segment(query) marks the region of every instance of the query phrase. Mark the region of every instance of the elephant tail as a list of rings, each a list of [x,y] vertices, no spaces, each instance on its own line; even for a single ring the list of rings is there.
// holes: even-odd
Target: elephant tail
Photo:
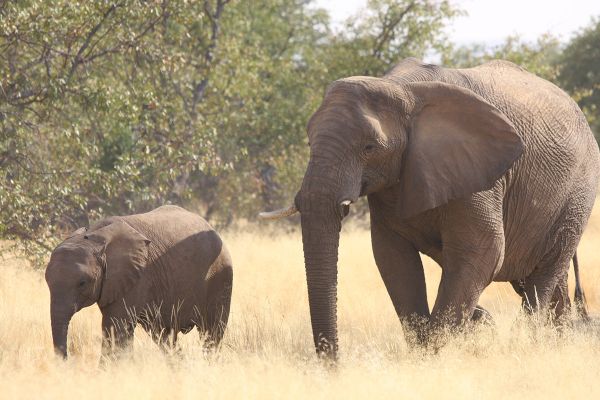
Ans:
[[[581,285],[581,281],[579,271],[579,267],[577,255],[576,251],[573,257],[573,261],[575,280],[575,289],[574,300],[575,306],[577,313],[582,319],[586,321],[590,320],[587,308],[587,303],[583,289]]]

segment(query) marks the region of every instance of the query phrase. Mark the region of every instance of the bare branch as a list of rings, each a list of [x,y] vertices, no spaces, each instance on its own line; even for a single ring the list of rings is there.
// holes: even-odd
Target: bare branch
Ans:
[[[94,36],[100,29],[104,23],[108,18],[117,8],[122,6],[122,4],[113,4],[104,14],[100,22],[91,29],[79,50],[78,51],[72,63],[71,69],[67,75],[67,82],[71,79],[76,69],[80,65],[84,62],[83,54],[90,44],[91,41]]]
[[[145,29],[139,34],[135,36],[132,40],[121,42],[115,46],[111,48],[100,51],[96,54],[90,55],[82,60],[82,64],[88,63],[100,57],[110,54],[117,53],[122,50],[126,48],[131,48],[135,46],[139,41],[143,37],[149,33],[158,23],[162,21],[163,17],[162,15],[151,21]]]
[[[389,9],[384,17],[382,29],[381,33],[375,38],[375,43],[372,54],[376,59],[381,59],[383,52],[383,48],[386,43],[393,39],[394,33],[395,28],[401,23],[404,18],[416,5],[416,1],[412,1],[395,19],[391,20],[390,11]]]
[[[35,243],[38,246],[48,251],[51,252],[55,249],[46,243],[38,239],[31,234],[25,231],[19,229],[15,227],[9,227],[6,232],[7,236],[13,236],[21,240]]]

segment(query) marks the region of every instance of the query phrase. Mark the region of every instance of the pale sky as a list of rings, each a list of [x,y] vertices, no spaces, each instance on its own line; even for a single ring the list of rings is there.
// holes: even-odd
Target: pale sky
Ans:
[[[575,31],[589,23],[592,16],[600,17],[600,0],[506,0],[502,1],[492,0],[456,0],[453,2],[468,12],[468,16],[457,18],[448,30],[450,39],[457,44],[467,44],[473,42],[481,42],[491,45],[498,44],[509,35],[518,34],[526,40],[534,40],[542,34],[548,32],[558,36],[563,40],[567,40]],[[328,9],[335,24],[358,11],[366,5],[367,0],[316,0],[316,5]]]

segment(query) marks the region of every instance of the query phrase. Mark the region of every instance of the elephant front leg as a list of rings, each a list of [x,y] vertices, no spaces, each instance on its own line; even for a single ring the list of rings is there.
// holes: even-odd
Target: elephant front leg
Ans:
[[[495,324],[492,316],[486,309],[479,305],[478,304],[475,308],[473,313],[471,317],[471,322],[487,325],[491,325],[493,326]]]
[[[430,323],[430,331],[435,334],[446,328],[453,330],[463,325],[468,321],[479,322],[484,322],[491,321],[491,318],[486,310],[477,305],[480,295],[484,289],[491,281],[478,274],[482,271],[474,273],[479,276],[473,276],[476,265],[465,263],[470,271],[443,271],[441,280],[435,304],[433,308]],[[493,267],[490,272],[490,277],[493,272]]]
[[[372,245],[376,263],[382,278],[404,330],[409,344],[423,344],[425,340],[425,330],[430,314],[427,300],[425,279],[423,267],[419,253],[413,245],[384,224],[371,221],[371,229]]]
[[[493,204],[488,203],[486,207],[479,204],[475,207],[469,204],[457,204],[446,217],[442,233],[442,276],[435,304],[433,308],[430,324],[430,330],[439,331],[448,328],[452,330],[461,326],[469,320],[478,318],[484,312],[475,310],[481,293],[492,281],[495,274],[502,267],[505,246],[502,222],[501,212],[494,212],[495,208]]]
[[[123,350],[127,350],[132,347],[135,322],[130,317],[124,318],[103,314],[102,323],[102,332],[103,336],[102,345],[102,356],[112,356],[118,353],[122,353]]]

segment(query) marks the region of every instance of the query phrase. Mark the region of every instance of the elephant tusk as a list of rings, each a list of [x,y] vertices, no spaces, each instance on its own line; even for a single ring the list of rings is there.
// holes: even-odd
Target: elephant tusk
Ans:
[[[290,207],[273,211],[267,212],[263,212],[259,213],[259,218],[265,220],[272,220],[279,219],[293,215],[299,212],[295,205],[290,206]]]
[[[352,201],[347,199],[348,200],[341,201],[339,204],[339,208],[338,210],[340,218],[343,219],[349,214],[350,206],[352,203]]]

